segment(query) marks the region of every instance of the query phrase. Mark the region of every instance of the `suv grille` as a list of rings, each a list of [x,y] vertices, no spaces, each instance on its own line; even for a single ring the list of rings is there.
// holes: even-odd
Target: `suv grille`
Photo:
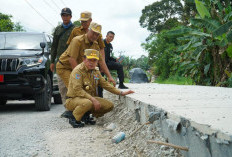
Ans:
[[[17,59],[0,59],[0,70],[1,72],[10,71],[16,71],[18,67],[19,63],[19,59],[15,58]]]

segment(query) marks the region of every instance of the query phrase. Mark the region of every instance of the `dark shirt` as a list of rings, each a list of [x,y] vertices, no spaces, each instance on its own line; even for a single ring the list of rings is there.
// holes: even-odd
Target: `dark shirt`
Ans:
[[[104,39],[105,49],[104,47],[105,55],[105,59],[106,63],[110,61],[112,61],[116,62],[116,59],[112,57],[111,58],[111,54],[113,50],[112,44],[110,42],[109,45],[106,41],[106,39]]]

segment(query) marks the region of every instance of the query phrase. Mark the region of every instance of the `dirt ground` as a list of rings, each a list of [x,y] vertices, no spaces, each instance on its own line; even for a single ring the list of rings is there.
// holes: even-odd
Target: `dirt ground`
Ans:
[[[87,125],[83,128],[72,128],[67,119],[60,117],[64,110],[63,105],[52,105],[51,111],[47,112],[38,112],[34,110],[33,102],[17,102],[13,101],[5,106],[0,106],[0,156],[7,157],[15,156],[18,157],[34,157],[39,156],[44,157],[48,156],[65,157],[116,157],[120,156],[125,157],[162,157],[164,156],[177,157],[181,156],[179,151],[168,147],[155,144],[148,144],[147,140],[165,141],[157,132],[156,128],[152,128],[152,125],[146,125],[131,137],[128,138],[132,132],[142,125],[135,120],[135,114],[130,111],[122,104],[115,102],[115,107],[113,111],[98,119],[96,125]],[[122,130],[126,135],[126,139],[117,144],[112,143],[112,137]],[[112,131],[105,131],[107,126],[113,123],[117,127]]]

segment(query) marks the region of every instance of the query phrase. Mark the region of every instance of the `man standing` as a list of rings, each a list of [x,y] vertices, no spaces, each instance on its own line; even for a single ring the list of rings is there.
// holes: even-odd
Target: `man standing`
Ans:
[[[66,50],[60,57],[58,62],[57,63],[57,73],[61,78],[64,82],[66,87],[68,87],[69,82],[69,78],[72,71],[77,65],[83,62],[84,50],[87,49],[93,49],[100,50],[97,40],[101,32],[102,27],[99,24],[92,22],[90,26],[90,29],[87,34],[82,35],[80,36],[74,37]],[[99,64],[102,69],[109,79],[114,81],[110,74],[110,73],[106,65],[104,60],[103,60],[101,55],[100,54],[99,63]]]
[[[118,62],[120,62],[119,60],[112,57],[111,58],[111,54],[113,50],[113,48],[111,42],[113,41],[115,34],[114,32],[110,31],[109,31],[106,36],[106,39],[104,39],[105,47],[105,61],[109,70],[117,70],[117,72],[119,80],[119,84],[118,88],[123,89],[127,89],[129,88],[125,86],[123,82],[124,82],[124,77],[123,66]]]
[[[53,39],[53,42],[51,48],[51,62],[50,69],[53,73],[55,70],[55,64],[56,62],[64,51],[66,50],[68,45],[66,43],[71,33],[74,26],[71,21],[72,16],[72,12],[70,8],[63,8],[61,11],[61,16],[63,23],[55,28]],[[59,90],[60,92],[63,104],[65,104],[67,89],[59,76],[57,76]]]
[[[72,39],[77,36],[85,34],[89,31],[89,27],[91,22],[92,22],[92,13],[87,11],[85,11],[80,14],[80,18],[79,21],[81,21],[81,26],[79,27],[75,27],[71,33],[69,38],[67,42],[67,44],[70,44]],[[105,46],[103,40],[102,35],[100,34],[97,40],[97,41],[99,45],[101,54],[104,59],[105,57],[104,48]]]
[[[81,120],[84,115],[88,112],[90,112],[97,118],[102,116],[106,113],[112,110],[114,105],[109,101],[105,99],[98,97],[97,91],[98,85],[111,92],[115,94],[124,96],[128,94],[135,93],[131,90],[124,92],[120,91],[108,82],[101,76],[100,71],[96,67],[98,63],[99,57],[100,59],[99,51],[92,49],[85,49],[83,62],[74,68],[70,76],[69,84],[68,89],[67,96],[69,97],[66,101],[65,105],[67,109],[73,112],[74,119],[69,118],[69,123],[75,128],[84,126],[84,124]]]

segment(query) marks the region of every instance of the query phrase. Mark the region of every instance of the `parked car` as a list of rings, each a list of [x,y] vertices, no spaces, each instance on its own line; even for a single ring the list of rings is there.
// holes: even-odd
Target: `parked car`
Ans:
[[[42,111],[46,111],[50,110],[51,104],[51,97],[56,95],[60,93],[53,90],[53,74],[50,70],[50,50],[52,40],[52,36],[42,33],[15,32],[0,32],[0,105],[6,104],[7,100],[35,100],[35,106],[37,110]],[[55,95],[52,93],[56,93]]]
[[[53,95],[54,103],[57,104],[62,104],[62,99],[60,94],[58,84],[57,75],[58,74],[54,73],[53,78]]]

